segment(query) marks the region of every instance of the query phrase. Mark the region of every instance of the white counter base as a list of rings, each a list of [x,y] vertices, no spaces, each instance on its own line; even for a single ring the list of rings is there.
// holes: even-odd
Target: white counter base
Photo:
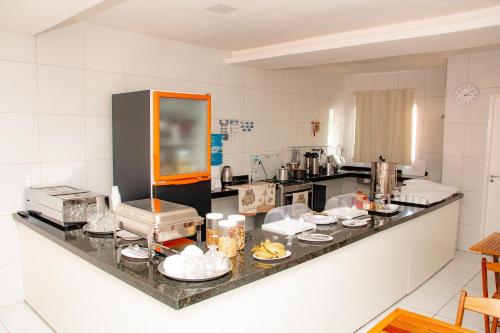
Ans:
[[[453,258],[455,250],[459,207],[459,200],[439,209],[294,267],[180,310],[175,310],[101,270],[30,229],[20,224],[20,232],[26,301],[58,332],[177,332],[299,332],[353,332],[375,317],[417,287]]]

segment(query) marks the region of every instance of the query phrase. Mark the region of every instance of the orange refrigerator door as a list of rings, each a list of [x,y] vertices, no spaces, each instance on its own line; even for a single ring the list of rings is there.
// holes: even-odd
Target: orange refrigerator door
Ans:
[[[162,92],[156,91],[153,95],[153,172],[154,184],[158,185],[179,184],[187,184],[209,179],[211,162],[210,163],[211,113],[211,99],[210,95]]]

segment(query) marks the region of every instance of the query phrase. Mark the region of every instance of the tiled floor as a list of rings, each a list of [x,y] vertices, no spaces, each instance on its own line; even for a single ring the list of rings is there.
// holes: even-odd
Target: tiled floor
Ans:
[[[461,289],[467,290],[469,294],[481,296],[480,256],[472,253],[457,251],[455,258],[445,267],[411,294],[403,298],[357,332],[358,333],[366,332],[388,314],[397,307],[403,308],[448,322],[454,323],[458,304],[459,293]],[[0,333],[12,332],[33,333],[49,333],[53,332],[35,312],[25,302],[0,309]],[[481,315],[466,311],[463,326],[484,333],[483,320]],[[489,285],[493,287],[493,276]]]
[[[355,333],[366,332],[388,314],[398,307],[435,318],[450,323],[455,323],[460,291],[465,288],[469,295],[482,296],[482,288],[480,272],[480,264],[481,256],[473,253],[457,251],[455,258],[442,269],[426,282],[413,292],[405,297],[385,311],[376,318]],[[478,332],[484,332],[483,319],[482,315],[466,311],[464,317],[463,326]],[[494,286],[493,277],[491,273],[489,284],[491,290]]]
[[[16,332],[27,333],[51,333],[53,332],[49,326],[34,312],[30,306],[25,303],[19,303],[11,306],[0,308],[0,333],[12,333]]]

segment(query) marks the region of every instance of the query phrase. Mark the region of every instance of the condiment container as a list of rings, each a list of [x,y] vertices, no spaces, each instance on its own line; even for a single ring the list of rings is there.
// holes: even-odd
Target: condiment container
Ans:
[[[236,232],[237,250],[244,250],[245,246],[245,216],[236,214],[234,215],[230,215],[228,216],[228,220],[237,222],[236,223]]]
[[[233,220],[221,220],[218,224],[219,230],[218,228],[219,234],[218,243],[219,251],[223,253],[230,258],[236,256],[237,251],[237,247],[236,230],[237,222]]]
[[[218,243],[218,225],[219,221],[223,219],[223,214],[219,213],[210,213],[206,214],[206,242],[207,246],[216,245],[217,247]]]

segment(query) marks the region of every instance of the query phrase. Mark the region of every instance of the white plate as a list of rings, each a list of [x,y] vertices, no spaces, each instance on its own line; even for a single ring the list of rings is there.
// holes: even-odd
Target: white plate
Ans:
[[[342,221],[342,225],[345,227],[354,228],[359,228],[364,227],[368,224],[367,219],[358,220],[350,219],[351,220],[346,220]]]
[[[365,215],[369,213],[365,210],[355,209],[347,207],[339,207],[337,208],[336,208],[324,211],[330,216],[335,216],[341,218],[351,219]]]
[[[291,251],[287,250],[285,255],[281,257],[277,258],[267,259],[257,257],[254,253],[253,256],[253,257],[258,260],[263,261],[274,261],[283,259],[288,257],[291,256]]]
[[[304,222],[311,223],[313,223],[317,225],[326,225],[331,224],[336,222],[336,217],[334,216],[328,216],[315,214],[313,215],[307,215],[303,216]]]
[[[106,235],[113,234],[114,230],[106,231],[93,231],[89,229],[88,224],[85,224],[82,228],[84,232],[86,232],[99,235]]]
[[[298,239],[303,241],[312,242],[327,242],[333,240],[333,237],[329,235],[317,233],[302,233],[297,236]]]
[[[137,235],[132,233],[125,230],[121,230],[117,232],[117,237],[119,237],[125,240],[132,241],[141,239],[141,237]]]
[[[148,249],[143,247],[140,247],[141,250],[139,251],[135,251],[132,249],[128,247],[121,249],[121,253],[123,256],[135,259],[147,259],[148,257]]]

